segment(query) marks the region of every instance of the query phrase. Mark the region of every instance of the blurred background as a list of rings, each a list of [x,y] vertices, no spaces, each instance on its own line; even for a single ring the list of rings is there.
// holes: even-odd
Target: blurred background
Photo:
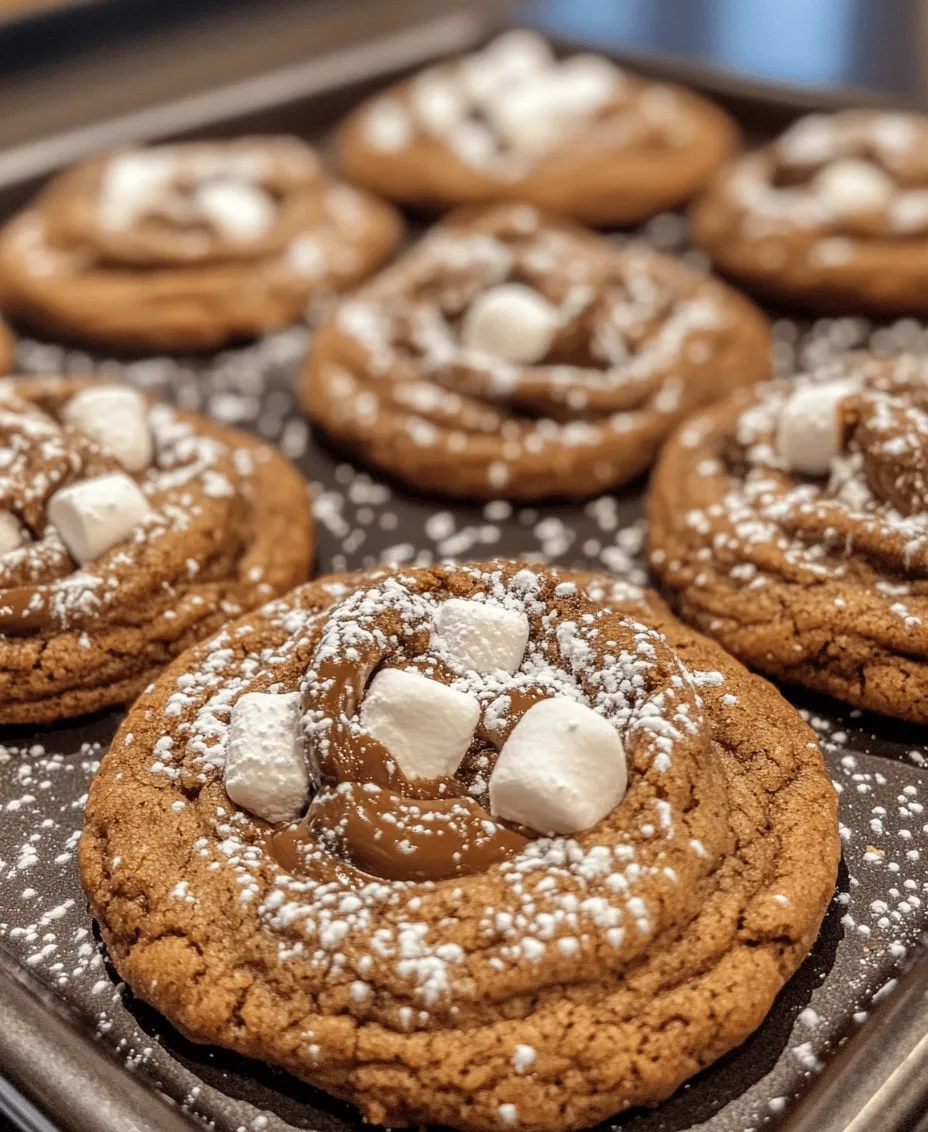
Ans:
[[[244,82],[306,82],[305,66],[352,46],[393,37],[393,60],[416,62],[415,56],[453,49],[497,23],[532,23],[564,38],[607,48],[649,70],[677,75],[712,89],[749,96],[758,92],[801,106],[851,96],[922,102],[928,82],[928,0],[543,0],[515,5],[408,0],[260,0],[0,0],[0,152],[27,145],[97,122],[223,89],[229,99]],[[157,134],[157,120],[139,127]]]

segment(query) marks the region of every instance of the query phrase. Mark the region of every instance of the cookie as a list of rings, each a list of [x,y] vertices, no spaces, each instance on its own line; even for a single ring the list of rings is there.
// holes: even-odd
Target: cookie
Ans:
[[[928,450],[928,360],[852,355],[797,379],[739,393],[691,419],[669,441],[654,472],[648,504],[650,564],[682,617],[751,665],[782,680],[834,695],[853,705],[921,723],[928,722],[928,523],[925,513]]]
[[[722,109],[682,87],[645,80],[594,54],[579,54],[557,61],[545,41],[528,30],[506,33],[476,54],[431,67],[367,101],[346,120],[337,136],[338,165],[349,179],[397,202],[431,209],[508,200],[527,201],[596,226],[628,225],[685,201],[699,191],[734,149],[738,133],[732,119]]]
[[[457,213],[340,306],[315,337],[300,391],[307,415],[337,444],[416,489],[454,497],[523,500],[589,496],[623,484],[647,469],[668,431],[690,411],[739,385],[769,376],[769,335],[764,317],[747,301],[720,283],[639,245],[618,246],[575,225],[540,214],[533,206],[507,204]]]
[[[52,722],[129,701],[178,653],[214,632],[231,619],[304,581],[311,562],[311,518],[305,485],[296,470],[270,446],[194,414],[152,403],[130,387],[76,380],[24,379],[0,384],[0,430],[5,457],[0,478],[0,724]]]
[[[273,1063],[360,1107],[366,1119],[391,1126],[432,1123],[467,1130],[583,1128],[631,1106],[654,1104],[754,1030],[813,943],[834,884],[839,852],[835,795],[811,730],[771,686],[673,618],[659,600],[613,578],[510,563],[334,576],[294,590],[181,657],[131,709],[91,788],[79,856],[83,882],[118,975],[188,1036]]]
[[[926,313],[928,302],[928,117],[909,113],[856,110],[830,115],[817,114],[800,119],[772,144],[741,157],[721,171],[692,210],[692,233],[721,270],[768,298],[793,302],[814,310],[837,313],[858,311]]]
[[[401,222],[391,206],[325,175],[312,149],[292,138],[248,138],[124,150],[92,159],[56,177],[0,235],[0,303],[9,314],[48,333],[115,349],[176,351],[216,348],[231,339],[254,336],[298,319],[311,296],[350,287],[378,266],[401,238]]]
[[[12,368],[15,350],[15,341],[13,336],[6,324],[0,318],[0,374],[6,374]]]

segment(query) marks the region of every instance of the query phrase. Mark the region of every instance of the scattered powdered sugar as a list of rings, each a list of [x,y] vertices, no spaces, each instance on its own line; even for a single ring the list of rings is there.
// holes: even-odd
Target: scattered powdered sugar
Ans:
[[[608,495],[581,506],[446,505],[417,499],[328,453],[293,407],[293,376],[305,350],[307,330],[300,326],[205,362],[192,358],[101,359],[29,339],[20,344],[20,368],[31,373],[95,373],[104,378],[124,375],[141,388],[257,432],[296,460],[313,486],[321,571],[351,569],[391,560],[417,566],[448,558],[507,556],[615,571],[618,592],[645,578],[641,555],[644,527],[635,493]],[[725,1097],[724,1117],[746,1129],[780,1113],[845,1033],[848,1019],[863,1023],[875,997],[886,993],[923,929],[928,870],[920,847],[928,822],[921,810],[928,790],[927,760],[914,735],[901,745],[862,734],[852,712],[838,723],[818,711],[810,719],[821,737],[840,797],[846,869],[814,953],[773,1009],[770,1032],[792,1031],[783,1056],[775,1063],[745,1065],[742,1077],[756,1082]],[[43,737],[45,748],[0,747],[0,806],[5,820],[0,840],[0,943],[73,1005],[123,1058],[164,1087],[178,1103],[225,1128],[282,1129],[292,1103],[273,1079],[249,1086],[248,1095],[264,1112],[211,1088],[224,1079],[206,1063],[196,1071],[180,1040],[162,1023],[153,1041],[151,1020],[106,966],[76,876],[74,857],[87,789],[115,719],[75,723]],[[881,352],[928,351],[928,331],[909,319],[878,328],[858,319],[819,320],[808,332],[785,320],[774,326],[777,371],[786,372],[798,362],[820,364],[868,341]],[[461,958],[450,948],[437,952],[411,915],[407,928],[386,942],[418,991],[424,1011],[446,992]],[[531,960],[549,946],[567,958],[582,954],[577,936],[548,937],[545,921],[517,930],[504,916],[493,928],[509,938],[509,961]],[[555,863],[541,846],[511,870],[510,891],[527,895],[552,866],[596,879],[597,857],[572,860],[568,843]],[[348,904],[318,922],[317,937],[326,962],[334,962],[353,923],[371,911]],[[263,909],[269,923],[298,919],[303,894],[279,888]],[[625,905],[630,923],[609,926],[608,904],[591,906],[584,914],[616,939],[638,918],[629,892]],[[220,711],[198,716],[206,768],[225,722]],[[684,251],[682,225],[651,225],[668,250]],[[695,1109],[708,1088],[713,1097],[705,1118],[718,1107],[711,1069],[687,1093]],[[512,1050],[513,1069],[531,1074],[534,1050],[520,1045]],[[370,987],[359,969],[352,984],[352,997],[361,1002]],[[501,1103],[500,1125],[519,1124],[516,1105]],[[165,742],[158,752],[162,773],[172,774],[172,748]],[[374,910],[390,885],[374,884],[367,895]],[[224,844],[234,855],[237,824],[230,822]],[[631,861],[616,861],[612,875],[627,875]],[[715,674],[698,671],[694,681],[711,685]],[[906,592],[886,596],[908,609]],[[235,1059],[219,1059],[247,1076]],[[409,1027],[422,1024],[410,1010]],[[186,890],[175,899],[197,898]]]

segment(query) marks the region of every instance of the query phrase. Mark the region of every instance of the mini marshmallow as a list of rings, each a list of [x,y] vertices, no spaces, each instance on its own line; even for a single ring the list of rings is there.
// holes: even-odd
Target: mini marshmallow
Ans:
[[[198,210],[221,235],[231,240],[244,242],[262,237],[272,228],[277,211],[277,207],[273,198],[259,186],[243,181],[225,179],[209,181],[196,189],[195,198]]]
[[[785,131],[777,144],[780,151],[789,163],[800,165],[817,165],[828,161],[835,156],[837,147],[837,133],[832,116],[815,114],[801,118]]]
[[[145,398],[135,390],[127,386],[102,385],[85,389],[74,396],[65,406],[62,412],[62,419],[99,445],[102,450],[115,457],[128,472],[140,472],[150,466],[153,456],[153,444],[148,422],[148,407]]]
[[[456,772],[471,742],[480,714],[480,705],[475,698],[424,676],[395,669],[383,669],[370,683],[360,709],[360,726],[384,746],[408,779],[430,779],[452,775]]]
[[[826,166],[813,178],[812,187],[819,200],[832,212],[840,216],[880,211],[889,207],[895,192],[894,182],[885,172],[871,162],[857,159],[846,159]]]
[[[50,498],[47,517],[78,564],[85,565],[126,539],[151,511],[149,503],[133,479],[124,473],[114,472],[83,480],[58,490]]]
[[[520,82],[529,76],[549,68],[555,60],[548,44],[534,32],[516,29],[501,35],[481,52],[464,59],[460,67],[460,81],[467,94],[478,103],[484,104],[499,96],[504,88]]]
[[[776,450],[790,469],[809,476],[821,476],[828,473],[832,461],[842,450],[842,438],[837,408],[841,401],[851,394],[852,390],[846,382],[830,382],[797,390],[787,400],[780,413],[776,431]]]
[[[418,121],[427,131],[440,136],[445,135],[467,117],[467,106],[456,85],[439,75],[431,72],[425,72],[412,83],[409,92],[410,103]]]
[[[902,231],[921,231],[928,228],[928,190],[921,189],[902,192],[897,195],[891,207],[890,218],[893,226]]]
[[[454,665],[483,674],[501,670],[512,674],[520,667],[529,637],[529,620],[522,611],[505,609],[502,605],[455,598],[451,598],[441,603],[435,614],[435,628],[444,645],[444,654]]]
[[[21,547],[25,541],[25,533],[19,521],[14,514],[8,511],[0,511],[0,555],[6,554]]]
[[[301,817],[309,798],[310,779],[304,747],[300,692],[283,694],[247,693],[239,697],[232,709],[225,755],[224,786],[229,798],[244,809],[271,823],[293,822]]]
[[[590,116],[600,110],[615,98],[622,85],[622,75],[618,68],[606,58],[592,54],[578,54],[566,60],[555,69],[554,76],[562,113],[578,117]]]
[[[533,363],[541,360],[547,354],[560,321],[557,309],[546,298],[530,287],[522,284],[510,283],[490,288],[475,299],[464,316],[461,328],[461,340],[466,347],[484,352],[517,363]]]
[[[623,744],[614,726],[588,707],[564,696],[541,700],[526,711],[502,747],[489,784],[490,810],[495,815],[545,834],[566,835],[588,829],[608,815],[621,802],[627,787],[627,771]]]

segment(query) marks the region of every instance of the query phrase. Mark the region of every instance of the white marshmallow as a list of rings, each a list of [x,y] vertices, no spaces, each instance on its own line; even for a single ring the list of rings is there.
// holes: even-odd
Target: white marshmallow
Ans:
[[[467,106],[458,89],[452,82],[435,73],[425,72],[411,84],[409,93],[410,103],[418,121],[427,131],[440,136],[447,134],[467,116]]]
[[[127,386],[104,385],[85,389],[74,396],[62,410],[62,419],[99,445],[102,450],[112,455],[130,472],[140,472],[149,467],[153,457],[153,443],[148,421],[148,407],[145,398],[135,390]]]
[[[589,116],[600,110],[615,98],[622,85],[622,75],[618,68],[606,58],[592,54],[578,54],[564,61],[554,72],[555,83],[559,96],[562,113],[578,117]]]
[[[223,179],[206,182],[196,188],[195,197],[198,210],[221,235],[231,240],[243,242],[260,238],[266,234],[273,225],[277,210],[274,199],[259,186],[243,181]]]
[[[522,611],[505,609],[502,605],[465,599],[451,598],[440,604],[435,615],[435,628],[444,645],[444,653],[452,663],[465,669],[485,674],[500,670],[513,674],[521,664],[529,636],[529,620]]]
[[[463,60],[460,69],[460,81],[467,94],[478,103],[484,104],[497,97],[503,88],[519,83],[527,77],[550,67],[554,61],[553,53],[545,40],[533,32],[525,30],[513,30],[498,37],[481,52]]]
[[[928,190],[921,189],[902,192],[897,195],[892,204],[890,216],[893,226],[902,231],[920,231],[928,228]]]
[[[480,705],[475,698],[424,676],[395,669],[383,669],[370,683],[360,709],[360,723],[362,728],[383,744],[408,779],[429,779],[455,774],[471,742],[480,714]]]
[[[491,813],[546,834],[566,835],[588,829],[608,815],[621,802],[627,787],[627,771],[623,744],[614,726],[593,710],[566,697],[557,697],[536,702],[522,717],[503,746],[488,784]]]
[[[134,151],[122,154],[110,160],[103,171],[99,193],[98,214],[101,222],[105,227],[115,230],[130,229],[144,216],[156,208],[167,192],[176,169],[175,159],[168,151]]]
[[[497,132],[516,153],[535,156],[555,146],[565,136],[565,118],[558,104],[559,89],[550,71],[533,77],[485,107],[485,114]],[[573,122],[568,115],[566,121]]]
[[[783,133],[777,144],[780,151],[789,162],[799,165],[816,165],[831,160],[836,154],[838,137],[833,117],[821,113],[802,117]]]
[[[123,473],[113,472],[78,482],[54,492],[48,504],[48,517],[70,553],[81,565],[85,565],[126,539],[150,512],[149,503],[133,479]]]
[[[232,709],[225,755],[224,784],[227,794],[233,802],[264,820],[274,823],[291,822],[301,817],[309,797],[310,780],[304,746],[300,692],[283,694],[247,693],[239,697]]]
[[[547,354],[560,321],[557,309],[535,290],[523,284],[511,283],[490,288],[475,299],[464,316],[461,328],[461,340],[466,347],[488,353],[516,363],[535,363]]]
[[[25,532],[15,515],[8,511],[0,511],[0,555],[8,553],[19,548],[25,541]]]
[[[776,450],[790,469],[809,476],[821,476],[828,472],[832,461],[841,451],[841,435],[837,406],[853,391],[846,382],[836,381],[797,390],[787,400],[780,413],[776,431]]]
[[[831,211],[840,216],[883,210],[891,204],[896,189],[891,178],[873,163],[857,159],[847,159],[825,166],[814,178],[812,187],[819,200]]]

